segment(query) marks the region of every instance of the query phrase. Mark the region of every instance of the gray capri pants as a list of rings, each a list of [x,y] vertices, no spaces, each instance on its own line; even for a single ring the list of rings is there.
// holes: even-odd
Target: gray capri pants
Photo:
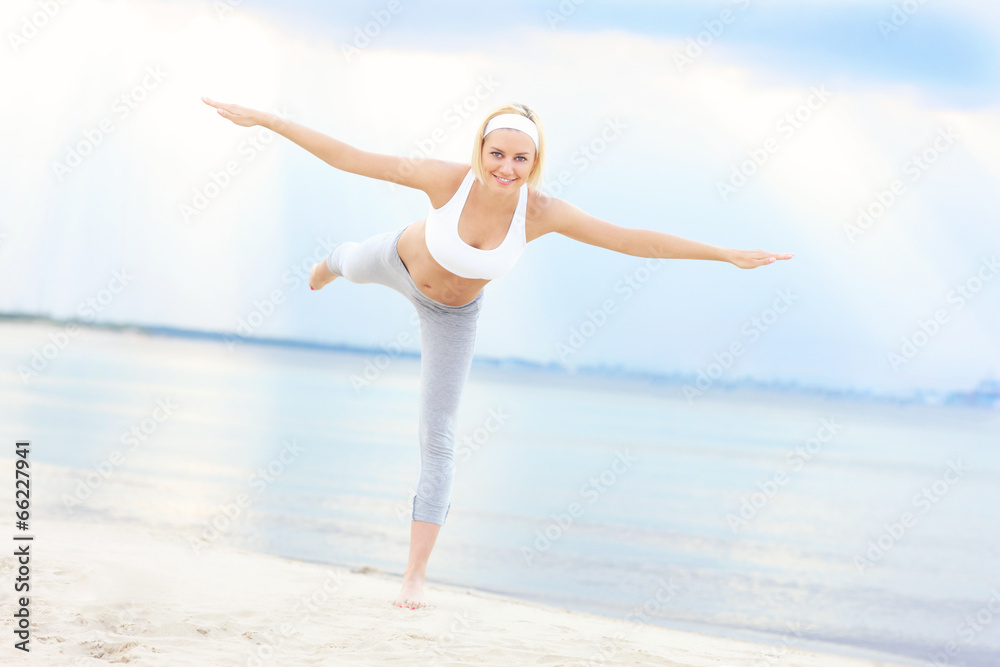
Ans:
[[[388,286],[400,293],[414,305],[419,317],[421,336],[421,359],[419,389],[419,434],[421,465],[418,485],[413,501],[412,519],[443,525],[449,511],[455,464],[456,417],[462,391],[470,370],[479,315],[483,297],[482,291],[469,303],[459,306],[449,306],[432,299],[421,292],[410,276],[398,253],[397,245],[404,228],[376,235],[360,243],[349,241],[337,245],[325,260],[330,271],[354,283],[376,283]]]

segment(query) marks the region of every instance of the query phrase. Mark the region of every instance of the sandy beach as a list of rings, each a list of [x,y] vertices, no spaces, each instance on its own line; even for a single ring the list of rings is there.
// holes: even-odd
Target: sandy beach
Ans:
[[[0,8],[7,35],[0,71],[14,104],[0,105],[5,133],[0,171],[0,500],[0,666],[347,666],[1000,667],[1000,230],[994,211],[1000,184],[1000,2],[511,2],[500,4],[377,2],[11,0]],[[395,607],[406,572],[407,598],[421,600],[411,575],[426,571],[425,608]]]
[[[810,667],[885,667],[892,664],[804,652],[791,645],[766,645],[702,635],[542,606],[466,589],[429,584],[430,607],[419,610],[398,609],[390,603],[399,587],[399,578],[374,571],[362,571],[297,561],[210,544],[196,553],[182,533],[113,524],[35,520],[32,569],[32,663],[51,665],[96,665],[110,662],[143,665],[553,665],[632,665],[740,667],[759,665]],[[0,561],[4,581],[12,580],[15,561],[8,553]],[[5,645],[4,662],[29,658]]]
[[[359,400],[351,400],[345,374],[357,360],[347,355],[246,346],[233,356],[219,354],[218,343],[87,330],[26,390],[14,374],[3,375],[4,426],[32,437],[31,655],[14,649],[12,583],[17,575],[13,540],[0,553],[6,644],[0,651],[0,664],[93,665],[111,662],[141,665],[641,665],[739,667],[887,667],[908,659],[857,647],[905,645],[910,655],[926,655],[948,641],[948,609],[912,628],[912,609],[940,609],[934,590],[946,585],[976,610],[990,594],[929,567],[898,570],[881,562],[859,583],[839,545],[857,532],[852,522],[824,513],[815,483],[776,499],[772,514],[796,528],[794,545],[713,538],[713,524],[731,504],[723,493],[737,479],[756,479],[773,464],[765,457],[751,469],[721,469],[719,445],[693,437],[714,420],[709,403],[685,422],[686,405],[670,414],[683,442],[642,422],[625,434],[646,456],[649,475],[638,469],[601,503],[644,512],[654,527],[630,533],[599,505],[550,551],[527,566],[518,547],[545,525],[545,513],[519,502],[558,508],[558,498],[542,498],[555,485],[546,472],[566,467],[562,450],[541,430],[554,412],[574,417],[591,435],[597,426],[586,417],[599,412],[586,394],[544,384],[546,410],[532,423],[533,379],[503,390],[503,410],[518,417],[517,429],[493,434],[461,471],[467,490],[430,565],[426,610],[394,608],[409,528],[405,503],[416,462],[405,464],[411,424],[385,419],[413,402],[390,377]],[[992,502],[969,480],[971,499],[926,527],[942,545],[964,535],[990,535]],[[531,494],[496,485],[497,472],[529,444],[543,476],[521,481]],[[844,481],[868,467],[869,439],[838,441],[839,467],[821,471]],[[478,379],[470,393],[471,425],[494,404],[503,377]],[[0,351],[8,367],[17,367],[17,353],[51,326],[6,326],[6,339],[21,343]],[[288,438],[305,450],[261,491],[248,480],[279,459]],[[242,493],[253,501],[223,534],[197,540]],[[917,434],[903,430],[896,469],[936,470],[914,452]],[[803,531],[803,518],[834,518],[846,526],[832,538]],[[846,420],[899,428],[874,408],[861,406]],[[986,635],[981,646],[961,645],[966,664],[992,664]],[[616,445],[601,440],[586,465],[600,472]],[[914,425],[932,442],[944,426],[926,417]],[[925,582],[927,591],[894,592],[895,580]],[[728,402],[726,412],[760,412],[760,403]],[[491,497],[511,502],[503,517],[490,512]],[[987,542],[969,570],[992,564]],[[13,509],[13,485],[2,485],[0,504]],[[804,405],[799,413],[782,409],[810,426],[816,416]],[[986,447],[970,437],[963,457],[973,458]],[[996,429],[989,416],[982,418],[983,444]],[[161,401],[178,406],[160,423]],[[401,377],[416,372],[401,361],[393,368]],[[920,473],[897,482],[907,488],[925,477]],[[654,400],[633,392],[629,407]],[[671,585],[675,574],[681,583],[675,595],[657,584]],[[568,483],[587,477],[582,467],[569,473]],[[870,609],[891,609],[882,625]],[[692,471],[692,482],[678,478],[676,469]],[[861,507],[885,502],[876,492]],[[194,367],[212,368],[211,376],[190,373]],[[0,466],[11,471],[14,459],[0,457]],[[769,450],[780,454],[788,444],[779,440]],[[145,439],[129,448],[135,428]],[[913,542],[916,561],[926,552]],[[698,487],[698,503],[686,502]]]

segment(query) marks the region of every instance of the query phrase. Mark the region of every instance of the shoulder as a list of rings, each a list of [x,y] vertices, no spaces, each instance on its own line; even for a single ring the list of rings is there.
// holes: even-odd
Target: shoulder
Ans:
[[[529,241],[551,232],[561,232],[563,227],[579,209],[565,201],[549,195],[539,190],[529,187],[528,196],[525,215]]]
[[[529,198],[526,216],[526,236],[529,241],[551,232],[555,232],[577,241],[613,250],[620,251],[625,238],[633,231],[589,214],[570,203],[537,191],[529,190]]]
[[[424,171],[422,180],[424,185],[421,189],[427,194],[434,208],[439,208],[448,202],[456,193],[472,166],[468,164],[439,160],[419,160],[418,168]]]

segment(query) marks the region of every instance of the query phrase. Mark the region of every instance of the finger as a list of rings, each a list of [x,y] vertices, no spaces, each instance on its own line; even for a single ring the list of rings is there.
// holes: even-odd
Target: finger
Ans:
[[[218,113],[224,117],[235,115],[232,109],[233,105],[229,105],[217,102],[206,97],[202,97],[203,102],[217,109]]]
[[[785,253],[781,254],[777,254],[767,255],[763,257],[756,258],[758,262],[761,262],[757,265],[769,264],[774,262],[778,260],[786,260],[790,259],[794,257],[794,253]]]
[[[208,105],[216,109],[218,113],[224,117],[226,117],[226,114],[229,113],[228,110],[224,109],[222,104],[209,99],[202,96],[202,101]]]

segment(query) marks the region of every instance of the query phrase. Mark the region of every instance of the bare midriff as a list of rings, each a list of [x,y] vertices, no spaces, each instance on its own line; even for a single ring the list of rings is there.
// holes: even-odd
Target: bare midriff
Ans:
[[[460,306],[471,303],[490,280],[486,279],[469,279],[458,276],[442,267],[431,255],[426,245],[424,231],[425,220],[420,220],[408,226],[401,235],[398,242],[397,251],[412,280],[424,295],[440,303],[451,306]]]

